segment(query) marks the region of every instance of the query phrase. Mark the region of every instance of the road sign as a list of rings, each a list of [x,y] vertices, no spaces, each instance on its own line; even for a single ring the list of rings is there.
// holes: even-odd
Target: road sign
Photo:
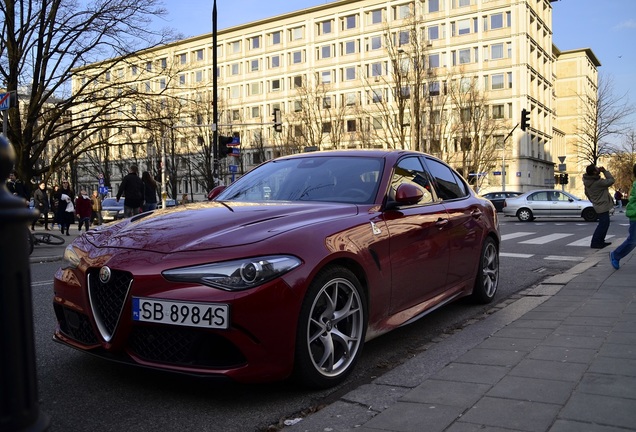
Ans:
[[[10,103],[11,99],[10,97],[10,93],[1,93],[0,96],[0,110],[6,110],[10,108]]]
[[[232,173],[236,173],[238,170],[238,166],[236,165],[229,165],[228,168],[229,168],[229,172]]]

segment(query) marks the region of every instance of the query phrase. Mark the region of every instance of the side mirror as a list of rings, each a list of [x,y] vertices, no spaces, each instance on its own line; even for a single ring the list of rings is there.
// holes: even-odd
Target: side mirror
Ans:
[[[211,201],[215,199],[224,189],[225,191],[226,186],[221,185],[214,188],[209,192],[207,197],[209,201]]]
[[[400,205],[412,205],[417,204],[421,200],[423,196],[423,192],[417,187],[411,184],[407,183],[403,183],[397,188],[395,196],[395,201]]]

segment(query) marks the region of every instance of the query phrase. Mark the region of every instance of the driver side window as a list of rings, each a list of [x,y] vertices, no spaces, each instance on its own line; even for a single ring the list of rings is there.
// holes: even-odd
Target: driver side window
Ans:
[[[400,185],[404,183],[412,184],[422,191],[423,195],[418,204],[434,203],[434,198],[428,174],[424,170],[422,165],[417,157],[408,157],[400,160],[394,169],[390,187],[390,197],[392,200],[395,196],[395,192]]]

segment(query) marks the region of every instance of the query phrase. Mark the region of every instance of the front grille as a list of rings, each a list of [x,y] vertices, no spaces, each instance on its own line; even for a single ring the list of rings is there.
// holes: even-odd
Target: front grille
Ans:
[[[111,339],[119,321],[129,290],[133,280],[131,274],[127,272],[112,270],[110,281],[104,285],[99,279],[99,269],[94,269],[88,272],[88,289],[91,306],[95,319],[96,323],[103,338],[107,341]]]
[[[240,351],[230,342],[221,336],[197,329],[159,326],[136,326],[130,337],[130,347],[134,353],[145,360],[154,362],[193,367],[228,368],[239,366],[245,364],[246,360]]]
[[[54,306],[56,316],[59,324],[60,330],[64,335],[86,345],[90,345],[98,343],[97,338],[90,323],[88,316],[87,316],[56,304]]]

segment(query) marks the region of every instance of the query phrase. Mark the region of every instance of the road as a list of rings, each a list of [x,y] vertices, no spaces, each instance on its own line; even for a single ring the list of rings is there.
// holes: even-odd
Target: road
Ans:
[[[52,306],[52,276],[59,263],[43,263],[31,265],[35,324],[35,335],[40,403],[40,409],[51,418],[51,431],[73,432],[78,431],[95,432],[129,430],[139,431],[264,431],[284,418],[294,417],[306,410],[315,409],[383,373],[475,319],[485,316],[494,306],[476,306],[466,301],[460,301],[439,310],[419,321],[366,344],[360,363],[348,381],[335,389],[323,391],[307,391],[287,382],[263,385],[243,385],[206,380],[199,380],[110,363],[52,342],[51,337],[55,322]],[[501,276],[498,300],[500,305],[508,298],[548,277],[570,268],[586,256],[595,253],[584,240],[592,234],[595,224],[572,220],[554,221],[547,220],[524,223],[502,218]],[[616,216],[610,227],[610,240],[625,236],[627,229]]]

